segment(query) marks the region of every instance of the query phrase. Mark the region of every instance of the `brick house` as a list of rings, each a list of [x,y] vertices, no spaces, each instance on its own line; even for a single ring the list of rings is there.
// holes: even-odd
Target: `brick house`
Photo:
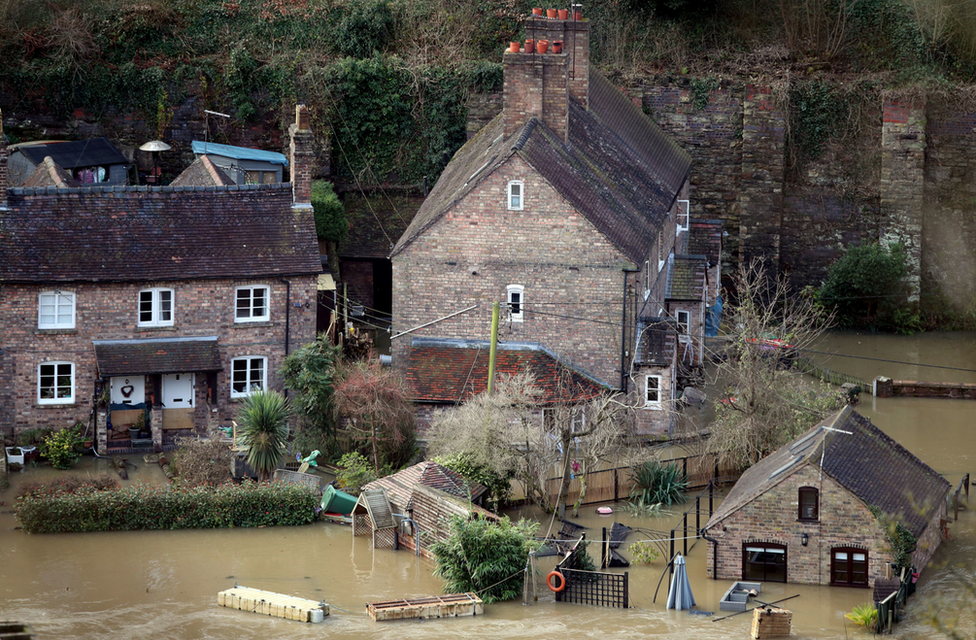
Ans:
[[[483,340],[489,337],[492,302],[501,302],[506,310],[499,332],[500,341],[537,343],[603,386],[630,394],[638,410],[637,427],[641,433],[667,433],[672,425],[671,401],[675,396],[674,351],[662,362],[640,359],[641,343],[657,330],[675,331],[676,324],[667,324],[669,285],[682,235],[687,233],[690,156],[656,126],[634,103],[589,65],[590,21],[529,18],[525,27],[530,37],[565,43],[562,53],[505,52],[503,112],[459,149],[393,251],[393,335],[414,330],[393,340],[393,366],[403,369],[409,363],[413,336]],[[476,309],[443,319],[474,304]]]
[[[946,497],[950,488],[947,481],[850,407],[845,408],[747,470],[702,530],[712,542],[708,545],[707,575],[721,579],[864,587],[872,587],[893,558],[886,530],[876,514],[877,510],[897,520],[918,539],[911,563],[920,571],[934,554],[942,538],[940,525],[946,517]]]
[[[63,428],[78,422],[96,425],[99,451],[131,448],[126,427],[146,415],[156,449],[171,444],[177,436],[229,424],[239,400],[257,387],[278,387],[277,370],[287,352],[314,338],[316,279],[321,267],[310,200],[312,137],[303,108],[291,129],[292,183],[228,186],[201,159],[194,169],[210,185],[9,188],[6,179],[6,149],[0,136],[0,426],[9,433],[35,427]]]

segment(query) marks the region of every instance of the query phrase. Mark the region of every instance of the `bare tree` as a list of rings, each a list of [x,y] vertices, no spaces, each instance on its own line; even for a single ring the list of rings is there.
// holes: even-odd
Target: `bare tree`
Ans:
[[[769,280],[762,261],[754,261],[749,265],[740,267],[736,280],[737,303],[726,321],[732,328],[725,356],[717,368],[718,381],[724,388],[723,396],[716,406],[716,418],[710,427],[709,450],[729,462],[749,467],[843,405],[846,400],[840,391],[794,370],[792,364],[798,353],[815,345],[831,321],[811,299],[791,296],[789,287],[783,278]]]

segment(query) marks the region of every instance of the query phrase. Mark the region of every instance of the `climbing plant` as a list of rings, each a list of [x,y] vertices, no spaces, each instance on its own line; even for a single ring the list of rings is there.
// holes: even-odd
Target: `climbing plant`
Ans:
[[[911,569],[912,565],[912,553],[916,550],[918,541],[916,536],[904,526],[900,520],[893,516],[884,512],[879,506],[869,506],[870,510],[884,529],[890,549],[895,567]]]

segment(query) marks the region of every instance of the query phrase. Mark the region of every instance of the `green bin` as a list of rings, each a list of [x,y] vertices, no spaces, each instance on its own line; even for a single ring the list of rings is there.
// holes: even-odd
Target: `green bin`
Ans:
[[[320,505],[323,511],[327,513],[336,513],[344,515],[350,515],[356,504],[357,498],[351,495],[338,490],[333,485],[328,485],[324,491]]]

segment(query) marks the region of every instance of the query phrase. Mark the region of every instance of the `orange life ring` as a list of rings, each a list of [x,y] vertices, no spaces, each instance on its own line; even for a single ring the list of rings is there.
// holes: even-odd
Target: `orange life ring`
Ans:
[[[552,591],[557,593],[563,591],[566,585],[566,581],[564,576],[559,571],[553,570],[548,574],[547,579],[547,585]],[[553,577],[557,577],[559,581],[558,587],[553,586]]]

